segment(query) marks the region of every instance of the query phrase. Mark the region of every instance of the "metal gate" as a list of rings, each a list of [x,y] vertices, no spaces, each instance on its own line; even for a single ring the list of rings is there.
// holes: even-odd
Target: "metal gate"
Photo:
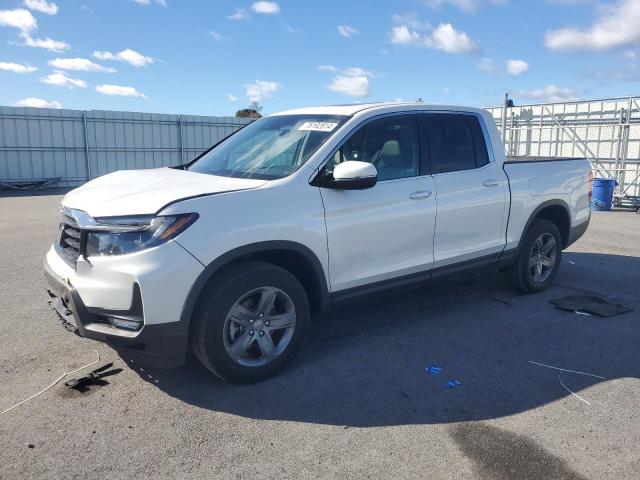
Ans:
[[[586,157],[590,161],[596,177],[615,179],[618,183],[615,193],[616,197],[633,196],[640,196],[640,97],[628,97],[558,103],[520,105],[509,107],[493,107],[486,109],[491,112],[502,134],[507,155],[558,156]]]

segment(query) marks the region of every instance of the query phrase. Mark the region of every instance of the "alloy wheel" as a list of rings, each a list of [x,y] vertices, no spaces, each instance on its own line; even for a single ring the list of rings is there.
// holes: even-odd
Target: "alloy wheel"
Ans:
[[[224,345],[228,355],[235,362],[241,365],[254,367],[261,366],[271,363],[284,351],[291,341],[296,325],[296,314],[294,305],[290,297],[281,289],[266,286],[251,290],[245,294],[233,304],[226,317],[224,328]]]
[[[528,268],[530,274],[533,281],[537,283],[543,283],[551,276],[556,263],[558,250],[557,244],[554,236],[549,233],[543,233],[532,245],[529,257]]]

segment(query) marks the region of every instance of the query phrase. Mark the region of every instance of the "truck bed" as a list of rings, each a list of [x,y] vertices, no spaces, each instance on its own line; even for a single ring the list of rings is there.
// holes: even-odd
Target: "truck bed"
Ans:
[[[505,164],[522,163],[548,162],[560,161],[581,160],[585,160],[585,157],[563,157],[541,156],[507,156]]]

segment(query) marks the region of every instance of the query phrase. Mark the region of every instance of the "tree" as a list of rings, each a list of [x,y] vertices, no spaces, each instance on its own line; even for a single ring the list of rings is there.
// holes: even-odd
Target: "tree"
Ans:
[[[261,112],[263,108],[258,102],[254,101],[250,107],[239,110],[236,112],[235,116],[241,118],[262,118]]]

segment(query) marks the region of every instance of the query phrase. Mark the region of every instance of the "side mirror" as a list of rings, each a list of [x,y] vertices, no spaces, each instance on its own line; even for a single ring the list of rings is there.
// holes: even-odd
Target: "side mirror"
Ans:
[[[373,187],[377,182],[377,170],[375,166],[368,162],[356,161],[346,161],[335,166],[333,172],[333,179],[326,185],[328,188],[357,190],[358,189],[365,189]]]

